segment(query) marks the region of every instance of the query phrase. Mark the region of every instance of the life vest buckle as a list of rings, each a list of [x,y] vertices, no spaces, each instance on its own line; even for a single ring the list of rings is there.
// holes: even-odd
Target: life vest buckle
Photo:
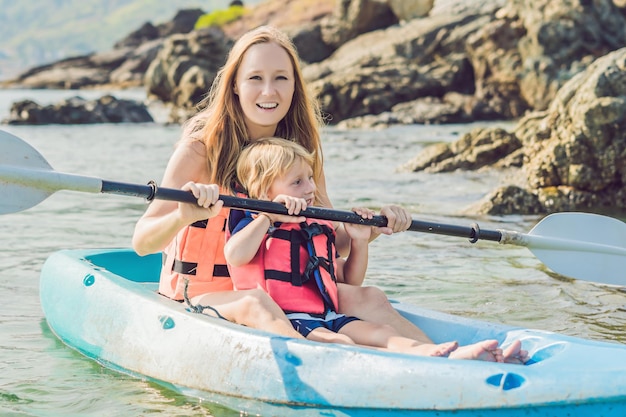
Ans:
[[[309,224],[303,223],[301,226],[300,232],[301,232],[303,236],[307,241],[311,240],[314,236],[320,235],[324,233],[324,230],[321,225],[317,223],[313,223]]]
[[[315,255],[310,255],[307,264],[303,273],[303,277],[306,278],[302,281],[306,281],[312,277],[314,273],[319,267],[320,263],[320,259],[319,257]]]
[[[315,271],[320,267],[330,272],[331,268],[330,267],[331,264],[328,259],[322,257],[318,257],[318,256],[314,254],[310,255],[309,259],[305,268],[303,275],[305,277],[305,281],[312,277]]]

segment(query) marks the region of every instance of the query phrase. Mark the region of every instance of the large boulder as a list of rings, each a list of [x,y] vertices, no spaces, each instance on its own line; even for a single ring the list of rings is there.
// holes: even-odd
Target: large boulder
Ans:
[[[187,118],[189,114],[193,113],[197,105],[207,93],[219,69],[224,63],[232,42],[219,28],[213,27],[195,31],[186,35],[174,35],[168,38],[146,72],[144,82],[149,96],[157,98],[173,105],[171,122],[179,122]]]
[[[486,128],[476,128],[452,144],[435,144],[427,148],[413,159],[398,168],[399,171],[411,172],[422,171],[434,173],[451,172],[459,169],[464,170],[475,170],[496,165],[502,167],[521,166],[523,156],[517,151],[522,148],[522,143],[515,135],[501,128],[490,129]]]
[[[570,79],[558,92],[547,110],[527,114],[510,133],[498,129],[483,129],[472,131],[453,144],[442,144],[427,148],[400,169],[412,171],[442,172],[457,169],[476,169],[484,166],[509,167],[522,166],[513,183],[496,190],[472,207],[474,211],[493,214],[525,213],[530,214],[566,211],[595,211],[626,212],[626,48],[622,48],[594,61],[587,69]]]
[[[471,96],[474,92],[474,73],[464,49],[467,34],[477,30],[491,20],[491,15],[451,15],[432,16],[427,19],[415,19],[403,25],[397,25],[381,30],[364,34],[344,44],[329,58],[323,62],[307,66],[303,73],[321,103],[323,110],[331,116],[333,124],[347,119],[371,115],[384,115],[389,112],[397,113],[393,106],[429,97],[440,98],[450,91]],[[411,122],[410,107],[404,107],[406,121]]]
[[[232,39],[237,39],[246,32],[253,28],[264,25],[269,25],[279,28],[289,34],[297,47],[302,62],[318,62],[328,57],[336,47],[326,44],[322,37],[322,22],[337,11],[337,0],[318,0],[314,3],[303,0],[265,0],[249,8],[246,13],[235,21],[227,23],[222,28],[228,37]]]
[[[483,97],[499,97],[504,104],[515,98],[515,106],[521,109],[527,107],[537,111],[546,109],[560,87],[571,78],[584,69],[595,59],[626,45],[626,21],[611,0],[582,1],[562,0],[509,0],[506,6],[499,10],[494,21],[484,27],[470,39],[471,57],[476,72],[482,74],[477,79],[477,94]],[[506,94],[510,87],[515,88],[514,95]],[[522,116],[511,109],[511,116]]]
[[[327,58],[344,43],[363,34],[388,27],[398,23],[399,19],[394,13],[387,2],[382,0],[337,0],[333,12],[318,20],[307,24],[287,27],[285,30],[293,40],[302,61],[306,63],[314,63],[319,62]]]
[[[334,13],[322,22],[322,37],[325,43],[336,49],[348,41],[362,34],[389,27],[394,24],[398,23],[398,19],[385,0],[337,0]]]
[[[622,48],[597,60],[584,72],[571,79],[558,93],[543,117],[532,117],[520,124],[514,133],[523,141],[526,157],[525,170],[527,174],[529,188],[535,190],[546,210],[552,211],[598,209],[626,209],[626,48]]]
[[[73,97],[51,105],[41,105],[31,100],[26,100],[14,103],[11,107],[9,118],[2,122],[8,124],[25,124],[34,125],[57,124],[82,124],[105,123],[138,123],[153,122],[153,119],[143,103],[132,100],[118,99],[108,94],[96,100],[86,100],[80,97]]]
[[[519,118],[529,111],[546,109],[560,87],[596,59],[626,44],[626,22],[624,16],[611,0],[584,1],[558,0],[497,0],[460,2],[452,0],[435,5],[428,16],[356,37],[341,46],[328,59],[305,68],[305,75],[320,98],[324,110],[331,115],[333,123],[358,118],[343,124],[350,127],[368,127],[398,123],[440,123]],[[427,103],[434,103],[440,111],[423,112]]]

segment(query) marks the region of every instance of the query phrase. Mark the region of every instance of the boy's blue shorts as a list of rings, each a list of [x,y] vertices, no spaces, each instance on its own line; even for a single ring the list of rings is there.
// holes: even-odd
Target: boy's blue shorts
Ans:
[[[361,320],[356,317],[342,315],[338,315],[334,318],[328,319],[320,319],[310,318],[312,319],[297,318],[289,319],[295,329],[306,338],[310,332],[319,327],[325,328],[335,333],[338,333],[340,329],[349,323],[356,320]]]

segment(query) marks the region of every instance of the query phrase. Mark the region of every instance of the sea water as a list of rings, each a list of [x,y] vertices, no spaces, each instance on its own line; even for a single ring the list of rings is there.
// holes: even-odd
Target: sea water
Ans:
[[[157,384],[111,371],[65,346],[51,333],[39,304],[39,274],[45,259],[57,249],[129,247],[134,225],[147,206],[141,198],[59,191],[35,207],[22,212],[0,216],[0,290],[3,294],[0,311],[0,415],[5,416],[147,416],[237,416],[240,412],[182,396]],[[550,271],[527,248],[480,241],[472,245],[467,239],[414,232],[379,237],[372,243],[366,284],[380,287],[393,299],[459,315],[607,341],[626,343],[626,293],[619,288],[567,278]],[[386,204],[399,204],[409,209],[418,220],[467,226],[477,221],[482,229],[501,229],[528,232],[541,216],[470,216],[461,212],[507,180],[508,172],[492,170],[440,174],[400,173],[395,170],[430,144],[452,141],[478,125],[406,126],[374,131],[326,129],[322,132],[328,193],[337,209],[365,206],[377,209]],[[153,179],[159,182],[175,141],[180,137],[180,127],[163,124],[163,108],[152,108],[158,122],[146,124],[96,125],[0,126],[4,130],[22,138],[41,153],[56,171],[97,177],[108,180],[144,184]],[[10,103],[27,98],[46,104],[74,95],[95,99],[105,92],[0,90],[0,119],[7,117]],[[143,91],[112,92],[121,98],[143,98]],[[1,195],[2,200],[20,197]]]

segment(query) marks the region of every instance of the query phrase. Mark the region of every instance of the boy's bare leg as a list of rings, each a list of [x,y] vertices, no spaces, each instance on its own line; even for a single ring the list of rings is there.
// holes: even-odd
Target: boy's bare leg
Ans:
[[[216,311],[228,321],[254,328],[276,333],[284,336],[303,339],[302,335],[294,329],[291,323],[282,310],[263,290],[228,291],[211,293],[195,297],[192,301],[193,305],[209,306],[216,310],[214,311],[208,308],[202,313],[217,317]]]
[[[351,316],[357,317],[363,320],[381,325],[386,324],[392,326],[401,336],[415,340],[422,343],[433,344],[432,340],[420,329],[411,322],[402,316],[393,308],[385,294],[379,289],[375,287],[364,287],[338,283],[339,312]]]

